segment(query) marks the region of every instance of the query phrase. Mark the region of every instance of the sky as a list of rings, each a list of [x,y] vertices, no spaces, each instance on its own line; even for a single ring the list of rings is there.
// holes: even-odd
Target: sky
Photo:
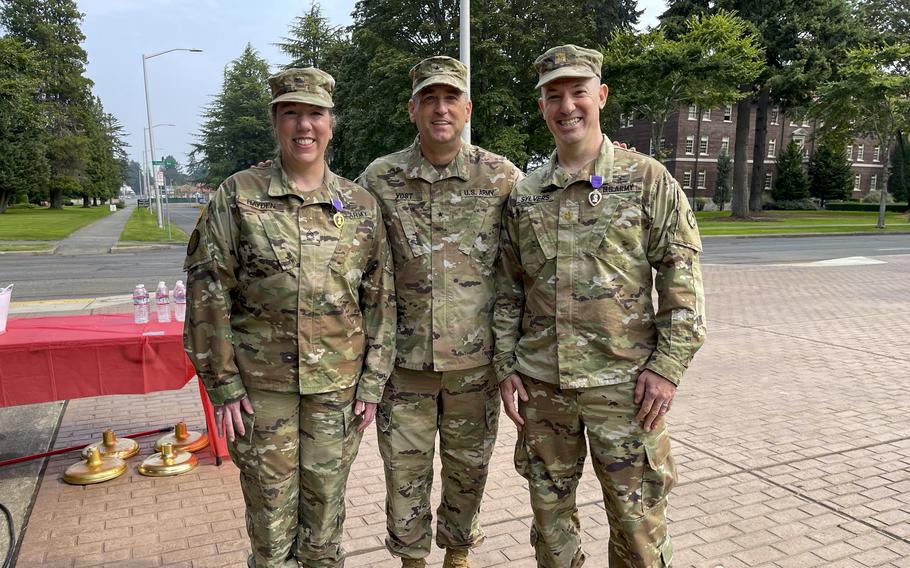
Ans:
[[[293,20],[310,8],[310,0],[266,0],[256,3],[242,0],[76,0],[83,17],[82,29],[86,39],[82,45],[88,55],[87,75],[94,83],[94,94],[100,97],[106,112],[113,114],[125,129],[128,155],[141,163],[144,129],[147,125],[142,66],[143,56],[175,48],[202,49],[202,53],[175,51],[146,60],[152,124],[174,124],[154,128],[155,156],[174,155],[180,164],[185,164],[202,122],[201,115],[221,89],[224,67],[239,56],[248,42],[275,69],[289,59],[273,44],[285,37]],[[323,14],[335,25],[349,26],[355,0],[329,0],[321,2]],[[657,16],[665,9],[665,0],[639,0],[639,9],[645,9],[640,27],[655,25]]]

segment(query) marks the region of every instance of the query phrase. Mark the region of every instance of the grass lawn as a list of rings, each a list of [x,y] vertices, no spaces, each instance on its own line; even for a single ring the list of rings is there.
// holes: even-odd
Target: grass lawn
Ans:
[[[62,209],[9,209],[0,215],[0,240],[43,240],[54,241],[62,239],[68,236],[73,232],[97,220],[110,214],[109,205],[105,205],[96,207],[84,208],[76,206],[66,207]]]
[[[172,240],[168,240],[167,223],[161,230],[157,226],[157,218],[152,210],[143,208],[135,208],[120,237],[120,242],[132,241],[137,242],[152,242],[169,243],[187,242],[188,238],[187,234],[175,224],[171,223],[171,230]]]
[[[765,211],[761,216],[751,220],[735,220],[730,217],[729,211],[714,212],[700,212],[696,214],[701,235],[705,236],[716,235],[758,235],[816,233],[887,232],[910,232],[910,224],[906,214],[896,213],[886,213],[885,230],[876,228],[878,212],[846,211]]]

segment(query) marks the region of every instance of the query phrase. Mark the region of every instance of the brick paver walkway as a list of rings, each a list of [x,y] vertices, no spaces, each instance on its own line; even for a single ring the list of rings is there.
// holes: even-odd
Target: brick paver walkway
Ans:
[[[888,256],[885,264],[853,267],[776,266],[706,266],[710,338],[684,381],[669,419],[681,481],[671,498],[671,530],[676,542],[675,567],[910,567],[910,434],[905,426],[910,412],[908,338],[910,334],[910,256]],[[75,456],[56,457],[49,462],[19,554],[18,566],[243,566],[247,548],[237,470],[230,462],[218,469],[206,454],[199,469],[180,478],[146,479],[134,471],[142,457],[133,458],[131,471],[118,480],[97,486],[74,487],[63,484],[59,476]],[[530,513],[524,483],[511,466],[515,430],[504,415],[482,513],[488,540],[472,554],[473,566],[535,566],[528,540]],[[108,425],[124,433],[173,424],[181,417],[198,429],[203,423],[194,383],[180,391],[144,396],[105,397],[70,401],[62,421],[56,446],[90,442]],[[349,567],[397,567],[383,547],[385,491],[374,429],[364,439],[349,486],[345,533]],[[606,567],[607,525],[596,480],[589,467],[577,495],[590,567]],[[430,557],[433,567],[442,564],[439,550]],[[148,455],[153,439],[145,439],[141,456]]]

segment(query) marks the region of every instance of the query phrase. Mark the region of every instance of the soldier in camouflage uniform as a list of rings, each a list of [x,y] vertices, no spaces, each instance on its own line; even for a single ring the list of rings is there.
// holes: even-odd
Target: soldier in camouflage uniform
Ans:
[[[539,106],[557,145],[548,161],[516,186],[504,211],[503,268],[512,277],[504,281],[495,311],[496,354],[494,358],[506,412],[519,428],[514,465],[528,481],[534,515],[531,537],[539,567],[576,567],[583,564],[575,492],[586,456],[585,436],[602,489],[610,528],[609,563],[611,567],[663,567],[672,564],[672,547],[666,524],[667,495],[677,481],[665,420],[678,384],[705,334],[702,282],[698,257],[701,245],[694,215],[677,183],[657,160],[614,146],[600,131],[600,115],[609,91],[600,81],[602,57],[597,51],[566,45],[549,50],[535,61],[541,92]],[[656,312],[651,300],[654,287],[660,300]]]
[[[491,364],[492,350],[491,314],[495,296],[494,265],[498,256],[501,209],[520,173],[508,160],[472,145],[461,143],[460,135],[471,110],[466,81],[467,69],[450,57],[430,57],[411,69],[412,97],[408,102],[409,116],[420,132],[412,146],[373,161],[358,180],[379,199],[393,252],[398,303],[397,360],[378,411],[379,443],[387,479],[387,548],[407,566],[421,567],[430,551],[432,535],[430,501],[436,433],[440,438],[442,500],[437,512],[437,545],[446,549],[445,568],[468,567],[468,550],[480,544],[483,538],[478,516],[498,424],[499,394]]]
[[[345,484],[364,429],[371,423],[394,360],[395,299],[391,260],[378,202],[361,187],[330,172],[323,156],[332,133],[331,96],[334,80],[320,69],[291,69],[269,79],[273,97],[270,107],[281,156],[270,166],[235,173],[222,184],[200,218],[190,240],[186,262],[189,300],[185,328],[185,347],[228,435],[230,453],[240,473],[252,550],[248,563],[250,567],[342,566],[344,554],[340,544],[345,513]]]

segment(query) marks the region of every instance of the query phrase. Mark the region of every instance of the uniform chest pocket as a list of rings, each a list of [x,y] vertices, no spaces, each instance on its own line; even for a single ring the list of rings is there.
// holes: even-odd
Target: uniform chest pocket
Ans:
[[[584,250],[621,268],[630,266],[635,260],[644,258],[643,225],[646,221],[639,201],[621,196],[606,196],[602,202],[599,211],[595,211],[593,226],[589,234],[588,242],[584,246]]]
[[[521,207],[518,212],[519,238],[519,248],[521,255],[521,263],[526,273],[532,277],[537,275],[546,262],[555,258],[557,254],[556,230],[557,224],[557,210],[555,204],[542,204]]]
[[[241,264],[252,278],[262,278],[290,270],[298,265],[299,253],[299,233],[296,215],[284,211],[264,212],[241,208],[241,232],[238,252]]]
[[[392,236],[390,243],[396,255],[408,259],[414,258],[428,253],[430,249],[429,244],[429,207],[427,203],[422,201],[396,201],[394,214],[390,222],[389,231]]]
[[[492,197],[472,197],[473,207],[465,207],[466,211],[458,218],[458,226],[463,229],[459,241],[459,250],[463,253],[471,256],[484,267],[491,268],[496,259],[499,249],[499,237],[502,200],[497,196]]]

